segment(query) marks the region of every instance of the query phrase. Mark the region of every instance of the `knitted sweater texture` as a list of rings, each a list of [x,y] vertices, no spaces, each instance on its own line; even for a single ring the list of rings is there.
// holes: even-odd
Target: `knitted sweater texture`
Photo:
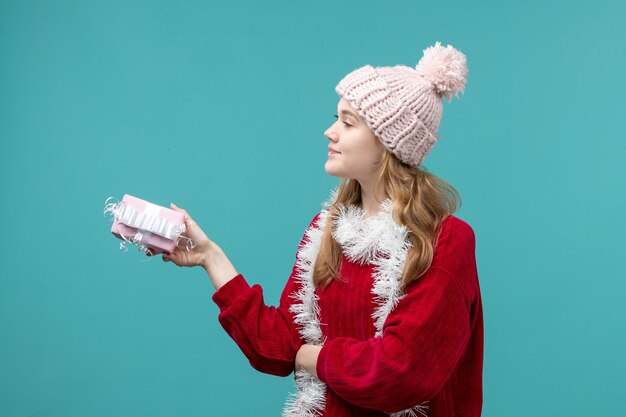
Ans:
[[[444,220],[436,244],[433,262],[427,272],[409,285],[397,302],[383,316],[377,332],[375,317],[380,318],[381,304],[372,294],[376,284],[377,268],[370,255],[358,259],[346,249],[339,269],[346,282],[335,279],[325,289],[315,288],[314,297],[323,343],[317,362],[317,377],[324,388],[321,398],[308,398],[307,402],[316,402],[323,417],[373,416],[422,415],[430,417],[479,417],[482,409],[483,334],[482,303],[475,258],[475,235],[469,224],[452,214]],[[288,376],[294,373],[296,355],[301,345],[307,342],[293,310],[303,289],[301,256],[308,239],[306,232],[299,244],[295,263],[281,295],[279,307],[267,306],[264,301],[262,287],[257,284],[252,285],[239,273],[216,291],[212,297],[220,311],[218,319],[224,329],[240,348],[254,369],[271,375]],[[306,231],[317,226],[323,216],[324,210],[313,218]],[[315,413],[302,411],[302,416]]]

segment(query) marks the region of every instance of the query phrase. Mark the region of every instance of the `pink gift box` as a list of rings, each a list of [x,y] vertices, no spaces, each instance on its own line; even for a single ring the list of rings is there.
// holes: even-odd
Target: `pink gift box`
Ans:
[[[126,194],[118,206],[116,215],[111,230],[112,234],[123,240],[122,234],[128,240],[132,240],[136,235],[138,239],[137,244],[144,244],[153,254],[164,253],[172,253],[175,249],[180,231],[184,231],[184,215],[174,210],[153,204],[139,198]]]

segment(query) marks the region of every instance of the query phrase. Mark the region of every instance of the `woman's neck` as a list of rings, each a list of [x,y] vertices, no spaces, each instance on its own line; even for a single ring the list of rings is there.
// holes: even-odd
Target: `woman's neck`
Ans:
[[[375,215],[380,211],[380,206],[386,197],[384,193],[380,190],[375,195],[372,191],[362,187],[361,190],[361,207],[364,211],[367,218]]]

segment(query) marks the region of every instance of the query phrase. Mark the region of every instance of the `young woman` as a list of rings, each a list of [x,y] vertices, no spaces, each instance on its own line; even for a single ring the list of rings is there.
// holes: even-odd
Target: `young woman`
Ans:
[[[436,141],[442,113],[442,101],[464,90],[467,74],[466,56],[451,46],[443,47],[439,42],[425,50],[417,66],[360,67],[343,78],[335,88],[340,98],[335,122],[324,132],[330,143],[325,172],[341,178],[338,186],[311,221],[299,245],[295,263],[277,307],[264,305],[262,288],[258,284],[251,286],[216,243],[210,240],[184,209],[171,205],[186,216],[187,235],[196,245],[191,252],[181,248],[163,259],[179,266],[204,266],[216,289],[212,299],[220,308],[219,321],[257,371],[286,377],[294,371],[297,391],[288,398],[282,416],[385,416],[480,417],[482,406],[483,332],[482,304],[475,258],[475,236],[470,225],[452,214],[460,207],[460,196],[452,186],[427,171],[421,164]]]

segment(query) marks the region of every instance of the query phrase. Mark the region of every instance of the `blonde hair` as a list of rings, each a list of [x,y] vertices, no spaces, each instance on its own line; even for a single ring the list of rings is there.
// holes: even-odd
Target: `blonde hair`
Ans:
[[[424,274],[432,263],[437,239],[442,221],[461,207],[461,197],[457,190],[450,184],[434,175],[421,165],[415,168],[400,161],[393,153],[386,149],[383,156],[375,167],[377,172],[376,189],[382,184],[384,194],[391,198],[393,205],[392,213],[395,222],[406,226],[412,246],[406,257],[400,288],[403,292],[409,284]],[[316,288],[321,284],[324,289],[335,278],[342,280],[339,271],[342,254],[341,247],[332,236],[331,227],[339,205],[361,204],[361,187],[358,181],[341,177],[334,203],[328,207],[328,216],[313,274],[313,281]]]

